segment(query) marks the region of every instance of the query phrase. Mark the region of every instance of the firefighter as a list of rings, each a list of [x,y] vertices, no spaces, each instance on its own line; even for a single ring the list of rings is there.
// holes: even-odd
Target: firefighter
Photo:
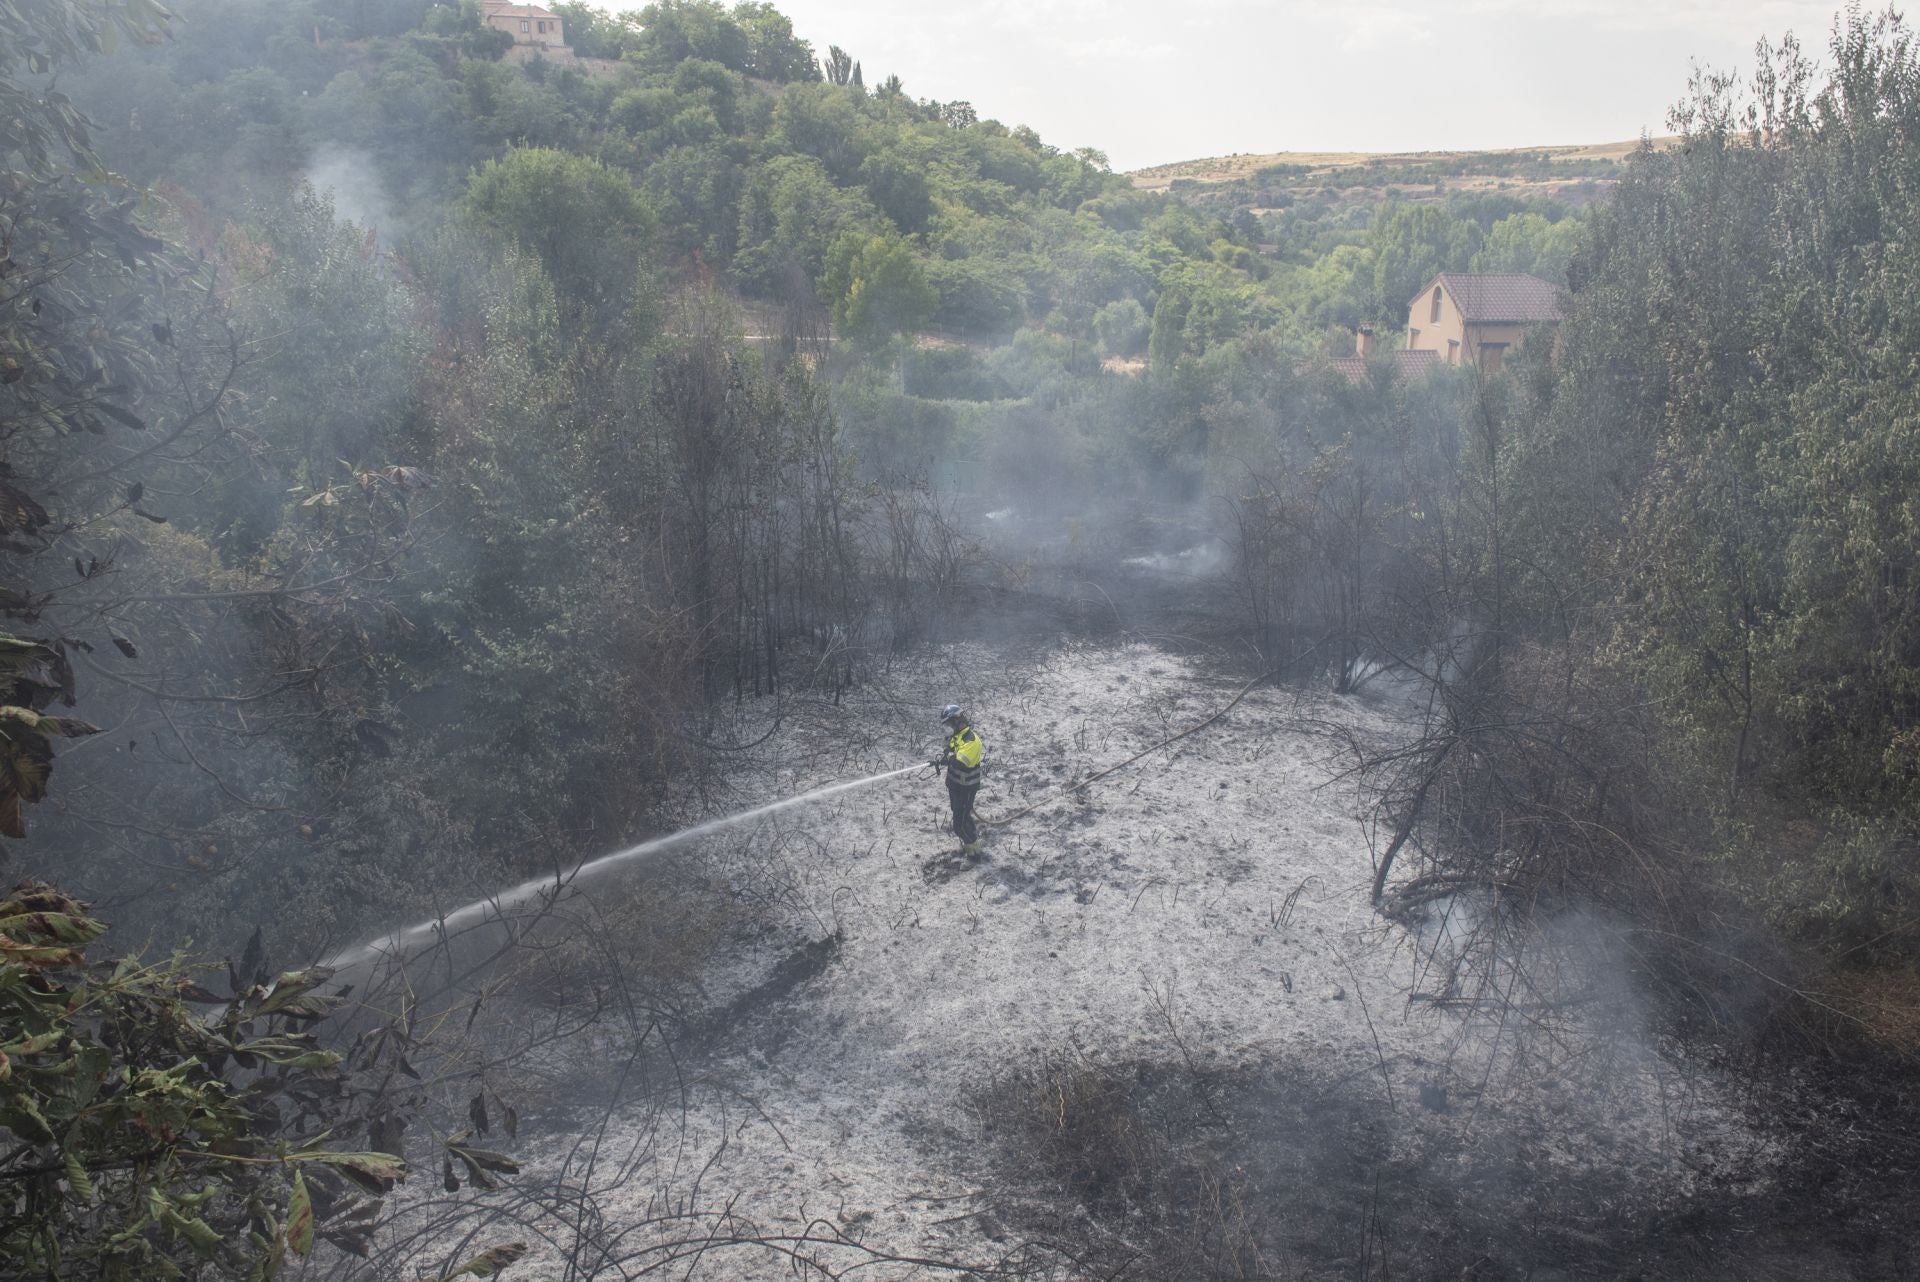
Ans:
[[[943,754],[930,762],[935,768],[944,770],[952,814],[953,828],[963,843],[963,853],[972,856],[981,853],[982,843],[973,813],[974,800],[981,782],[984,744],[959,705],[948,704],[940,714],[948,736]]]

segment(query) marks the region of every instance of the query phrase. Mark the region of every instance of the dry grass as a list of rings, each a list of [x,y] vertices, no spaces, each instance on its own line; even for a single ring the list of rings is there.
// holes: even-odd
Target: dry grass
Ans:
[[[1263,1224],[1249,1211],[1246,1173],[1215,1151],[1228,1136],[1224,1118],[1209,1126],[1198,1077],[1148,1063],[1095,1061],[1077,1052],[1043,1055],[1011,1069],[979,1093],[974,1103],[995,1141],[1003,1176],[1024,1192],[1010,1203],[1036,1217],[1031,1227],[1077,1261],[1068,1278],[1179,1278],[1189,1282],[1248,1282],[1280,1276],[1262,1251]]]
[[[1623,160],[1639,147],[1640,139],[1597,144],[1548,146],[1532,148],[1383,153],[1306,151],[1240,155],[1195,159],[1138,170],[1129,175],[1136,189],[1165,192],[1177,178],[1213,183],[1249,177],[1258,170],[1273,165],[1301,165],[1332,178],[1340,169],[1364,166],[1370,163],[1412,166],[1425,165],[1478,155],[1534,158],[1544,151],[1558,161]],[[1657,147],[1671,146],[1677,139],[1661,138],[1653,140]]]
[[[1920,1054],[1920,963],[1911,962],[1866,969],[1837,971],[1826,978],[1824,998],[1832,1008],[1858,1021],[1858,1027],[1870,1039],[1891,1050],[1904,1054]]]

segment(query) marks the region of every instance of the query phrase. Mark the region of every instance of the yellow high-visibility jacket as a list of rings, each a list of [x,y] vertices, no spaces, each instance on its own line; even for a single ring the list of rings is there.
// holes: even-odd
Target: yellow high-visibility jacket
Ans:
[[[981,780],[984,740],[970,727],[964,727],[948,738],[945,755],[948,782],[964,786],[976,784]]]

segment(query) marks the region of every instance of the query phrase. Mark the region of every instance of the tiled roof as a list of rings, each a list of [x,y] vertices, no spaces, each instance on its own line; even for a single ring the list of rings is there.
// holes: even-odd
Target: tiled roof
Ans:
[[[519,18],[540,18],[557,20],[560,16],[539,6],[508,3],[507,0],[486,0],[484,7],[486,15]]]
[[[1439,366],[1439,354],[1431,350],[1408,351],[1401,350],[1393,353],[1396,372],[1403,377],[1419,376]],[[1356,355],[1332,359],[1331,363],[1335,369],[1356,385],[1369,378],[1368,359]]]
[[[1556,288],[1540,278],[1523,273],[1476,274],[1460,273],[1442,273],[1426,286],[1408,305],[1416,305],[1438,284],[1452,297],[1468,324],[1557,322],[1562,319]]]

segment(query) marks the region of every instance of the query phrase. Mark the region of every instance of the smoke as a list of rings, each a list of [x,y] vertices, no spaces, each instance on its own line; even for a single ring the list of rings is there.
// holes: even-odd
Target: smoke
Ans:
[[[1228,563],[1228,550],[1224,542],[1217,538],[1211,538],[1183,550],[1172,553],[1140,555],[1125,558],[1123,564],[1158,574],[1206,578],[1219,573]]]
[[[390,244],[404,237],[409,229],[408,221],[393,208],[370,155],[363,151],[327,143],[316,150],[302,177],[316,192],[330,197],[338,218],[373,232],[384,242]]]

